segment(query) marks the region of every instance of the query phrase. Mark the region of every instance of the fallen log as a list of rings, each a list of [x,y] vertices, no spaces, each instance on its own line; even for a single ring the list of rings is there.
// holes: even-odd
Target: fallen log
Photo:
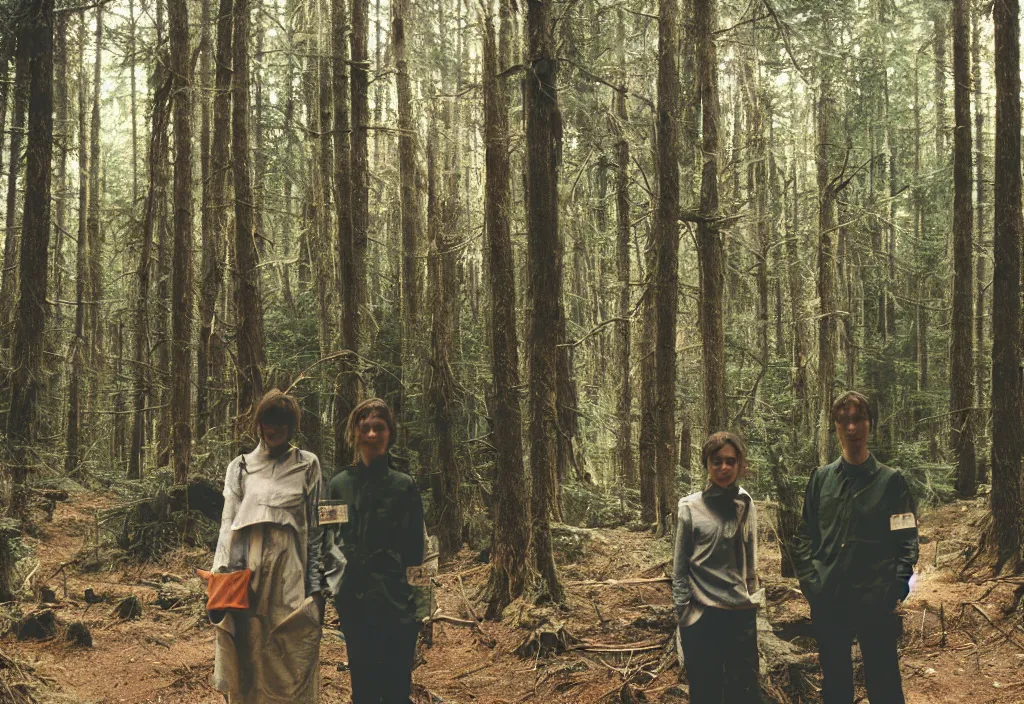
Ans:
[[[655,578],[630,578],[619,580],[614,579],[600,580],[587,580],[566,582],[567,586],[589,586],[593,587],[616,586],[650,585],[659,584],[669,584],[673,581],[671,577],[659,577]]]

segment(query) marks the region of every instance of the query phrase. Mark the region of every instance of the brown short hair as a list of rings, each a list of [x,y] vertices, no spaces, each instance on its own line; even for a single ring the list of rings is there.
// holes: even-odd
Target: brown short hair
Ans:
[[[347,421],[345,435],[346,441],[354,453],[357,452],[356,443],[359,423],[373,415],[379,416],[387,424],[389,431],[389,436],[388,450],[394,443],[397,436],[396,424],[391,410],[385,401],[379,398],[369,398],[358,404],[350,413]]]
[[[274,410],[281,410],[289,416],[290,438],[301,430],[301,409],[296,398],[278,389],[272,389],[264,394],[257,406],[252,420],[252,431],[256,437],[262,438],[260,425],[267,414]]]
[[[741,468],[746,465],[746,449],[745,444],[740,437],[732,433],[724,431],[720,431],[711,434],[704,443],[701,449],[701,464],[706,470],[709,458],[727,445],[731,445],[735,449],[738,462]]]
[[[870,424],[873,428],[875,421],[874,414],[870,403],[866,396],[856,391],[846,391],[835,399],[830,410],[830,420],[835,423],[839,412],[851,405],[855,406],[867,415]]]

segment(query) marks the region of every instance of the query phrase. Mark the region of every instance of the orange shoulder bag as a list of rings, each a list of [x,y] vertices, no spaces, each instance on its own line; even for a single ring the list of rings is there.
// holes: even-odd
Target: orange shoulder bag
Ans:
[[[212,572],[205,570],[197,569],[195,573],[207,583],[207,611],[230,610],[248,610],[250,603],[249,596],[252,571],[249,567],[229,572]],[[242,473],[247,471],[244,454],[240,457],[239,482],[241,486]]]

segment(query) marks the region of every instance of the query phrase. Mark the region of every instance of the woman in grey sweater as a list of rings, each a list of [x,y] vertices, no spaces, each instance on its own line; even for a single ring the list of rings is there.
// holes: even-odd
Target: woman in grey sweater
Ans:
[[[758,583],[756,571],[757,530],[755,507],[751,496],[736,483],[746,473],[746,454],[744,441],[732,433],[716,432],[707,439],[701,451],[701,461],[708,471],[708,482],[704,490],[682,498],[679,503],[672,592],[692,704],[761,704],[756,633],[756,618]]]

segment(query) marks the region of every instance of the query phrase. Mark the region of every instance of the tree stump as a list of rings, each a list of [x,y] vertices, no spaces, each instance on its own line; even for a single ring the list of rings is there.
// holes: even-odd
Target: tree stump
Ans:
[[[68,627],[66,634],[66,640],[75,645],[85,647],[92,647],[93,643],[91,633],[87,627],[81,622],[73,622]]]
[[[137,597],[133,596],[129,596],[118,603],[114,610],[114,614],[121,620],[134,620],[140,618],[142,614],[142,606]]]
[[[16,627],[17,639],[21,641],[28,640],[43,640],[56,636],[58,627],[55,613],[50,609],[44,609],[31,613],[19,622]]]

